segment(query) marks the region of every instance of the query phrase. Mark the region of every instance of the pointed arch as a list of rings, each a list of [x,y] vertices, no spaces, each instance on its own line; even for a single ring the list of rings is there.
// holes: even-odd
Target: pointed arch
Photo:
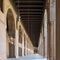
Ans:
[[[7,45],[8,43],[7,48],[8,54],[7,52],[7,57],[12,58],[16,57],[15,56],[15,47],[14,43],[15,37],[15,22],[13,13],[11,9],[8,9],[7,14],[6,20],[6,24],[7,28],[6,28],[7,40]]]

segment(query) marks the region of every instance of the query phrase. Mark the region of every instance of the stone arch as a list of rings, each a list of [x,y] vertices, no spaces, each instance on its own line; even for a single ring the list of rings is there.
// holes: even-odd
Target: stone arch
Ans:
[[[7,57],[13,58],[14,56],[15,58],[15,47],[14,43],[15,37],[15,22],[13,13],[11,9],[8,9],[7,13],[6,22],[6,26],[7,26],[6,30],[7,38],[6,36],[7,40],[7,45],[8,43],[7,48],[8,53],[7,51]]]
[[[7,31],[10,37],[16,38],[15,37],[15,23],[13,14],[10,8],[7,13],[7,17],[6,20],[7,18],[6,24],[7,22]]]

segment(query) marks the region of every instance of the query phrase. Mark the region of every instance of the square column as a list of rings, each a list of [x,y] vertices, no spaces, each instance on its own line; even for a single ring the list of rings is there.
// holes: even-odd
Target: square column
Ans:
[[[18,30],[16,30],[16,34],[15,43],[15,57],[18,58]]]
[[[22,31],[22,56],[24,56],[24,33]]]
[[[50,51],[51,55],[51,60],[56,60],[56,0],[52,1],[54,0],[50,0],[50,16],[51,28],[51,53]]]
[[[26,50],[25,48],[26,52],[25,50],[26,53],[25,53],[27,56],[27,37],[25,43],[26,41],[25,46]]]

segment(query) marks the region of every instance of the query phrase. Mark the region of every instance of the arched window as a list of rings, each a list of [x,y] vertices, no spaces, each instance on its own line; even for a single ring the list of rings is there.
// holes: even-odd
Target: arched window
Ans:
[[[3,11],[3,0],[0,0],[0,10]]]

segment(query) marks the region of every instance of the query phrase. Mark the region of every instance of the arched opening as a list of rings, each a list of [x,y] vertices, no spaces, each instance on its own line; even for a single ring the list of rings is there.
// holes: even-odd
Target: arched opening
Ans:
[[[11,58],[15,57],[15,47],[14,43],[15,37],[15,23],[12,11],[11,10],[10,8],[7,13],[7,17],[6,24],[7,26],[6,30],[7,38],[6,36],[7,40],[6,40],[8,45],[7,46],[7,57]]]
[[[24,54],[26,57],[26,35],[24,33]]]
[[[22,33],[21,26],[19,26],[19,43],[23,44],[22,43]]]
[[[19,44],[23,45],[22,44],[22,33],[21,26],[19,26]],[[19,56],[22,56],[22,46],[19,46]]]
[[[0,0],[0,10],[3,11],[3,0]]]

